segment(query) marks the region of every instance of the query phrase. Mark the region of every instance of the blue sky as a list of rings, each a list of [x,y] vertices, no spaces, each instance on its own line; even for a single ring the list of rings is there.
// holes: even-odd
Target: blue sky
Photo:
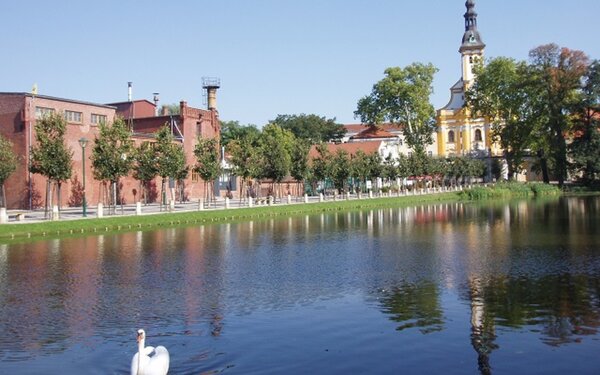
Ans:
[[[431,62],[440,70],[435,78],[432,102],[437,109],[447,103],[450,86],[460,77],[460,58],[458,51],[464,27],[465,0],[211,0],[163,1],[107,0],[99,1],[4,1],[0,6],[3,16],[0,44],[3,51],[0,61],[0,91],[29,91],[35,82],[41,94],[102,103],[127,100],[127,81],[133,81],[134,99],[152,99],[152,92],[160,92],[161,104],[187,101],[190,106],[202,107],[202,76],[221,77],[218,105],[221,119],[262,125],[280,114],[313,113],[347,123],[357,122],[352,115],[358,99],[370,92],[372,86],[389,66],[405,66],[413,62]],[[600,13],[600,0],[477,0],[478,26],[486,47],[486,57],[503,56],[526,59],[529,49],[549,42],[586,52],[591,58],[600,58],[600,36],[597,18]]]

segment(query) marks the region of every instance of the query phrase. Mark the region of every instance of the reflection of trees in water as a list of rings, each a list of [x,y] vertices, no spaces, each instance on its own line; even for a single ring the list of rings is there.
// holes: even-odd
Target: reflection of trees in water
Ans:
[[[495,325],[516,328],[531,326],[540,331],[544,343],[551,345],[559,345],[582,341],[584,336],[597,334],[600,326],[600,282],[595,276],[562,274],[545,276],[537,279],[523,278],[511,278],[506,276],[491,278],[482,283],[478,289],[487,315],[494,319]]]
[[[478,368],[481,374],[486,375],[491,373],[490,356],[492,351],[499,347],[495,342],[496,338],[495,329],[493,317],[486,308],[484,292],[480,280],[472,277],[469,281],[469,292],[471,312],[471,343],[478,356]]]
[[[442,330],[444,321],[442,308],[440,303],[438,286],[431,282],[425,282],[418,284],[404,284],[393,288],[389,291],[382,291],[383,295],[380,300],[382,312],[390,315],[390,320],[401,323],[396,329],[400,331],[410,328],[418,328],[424,334]]]

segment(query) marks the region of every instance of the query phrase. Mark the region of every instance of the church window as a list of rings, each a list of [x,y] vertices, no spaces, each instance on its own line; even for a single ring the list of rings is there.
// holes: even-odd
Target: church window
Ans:
[[[455,134],[453,130],[450,130],[448,133],[448,143],[454,143],[455,141]]]
[[[469,61],[472,65],[473,61],[473,57],[471,55],[469,58]]]
[[[476,129],[475,132],[475,141],[480,142],[482,141],[482,133],[480,129]]]

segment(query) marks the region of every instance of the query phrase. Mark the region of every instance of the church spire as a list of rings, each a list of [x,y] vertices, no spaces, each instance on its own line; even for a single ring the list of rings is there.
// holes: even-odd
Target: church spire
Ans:
[[[467,0],[465,4],[467,10],[464,15],[465,21],[465,32],[463,36],[462,43],[459,51],[462,53],[469,50],[482,50],[485,46],[477,29],[477,14],[475,10],[475,0]]]

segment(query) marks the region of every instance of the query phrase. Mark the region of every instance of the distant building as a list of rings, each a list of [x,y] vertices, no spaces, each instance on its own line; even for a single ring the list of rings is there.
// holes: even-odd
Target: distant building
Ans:
[[[485,156],[491,151],[495,156],[501,154],[501,150],[491,141],[491,125],[483,118],[472,119],[470,111],[464,107],[465,101],[465,93],[474,82],[475,78],[473,70],[474,65],[483,60],[485,45],[477,28],[477,14],[474,9],[475,5],[475,0],[467,0],[466,5],[467,10],[464,15],[465,21],[465,30],[459,50],[462,63],[462,76],[451,88],[451,98],[447,105],[437,111],[437,142],[438,148],[437,152],[439,156],[466,155]]]
[[[382,142],[387,150],[392,150],[393,157],[396,158],[401,154],[406,156],[411,155],[412,151],[406,142],[400,126],[386,123],[376,126],[369,126],[362,124],[351,124],[343,125],[347,132],[343,140],[348,143]],[[434,142],[430,145],[426,146],[425,151],[429,156],[433,156],[437,155],[437,141],[435,135],[433,138]]]
[[[73,171],[72,180],[62,185],[62,205],[67,206],[73,194],[74,181],[82,182],[82,150],[79,143],[79,138],[87,138],[89,142],[85,150],[86,196],[88,205],[94,205],[103,201],[100,182],[93,179],[93,172],[90,158],[92,153],[93,143],[98,134],[98,125],[103,122],[110,123],[118,116],[123,117],[132,127],[132,139],[137,145],[145,141],[153,141],[155,132],[164,125],[168,124],[176,138],[183,146],[188,166],[196,161],[193,152],[198,137],[209,138],[221,136],[217,109],[206,110],[189,107],[185,101],[180,102],[180,113],[176,115],[156,116],[156,105],[146,100],[140,100],[109,104],[109,105],[28,93],[10,92],[0,92],[0,133],[14,144],[14,152],[20,157],[18,167],[5,184],[8,208],[19,208],[26,209],[38,207],[45,201],[45,177],[29,173],[30,148],[35,145],[35,121],[52,112],[63,114],[68,125],[65,138],[66,146],[73,151]],[[130,177],[121,179],[120,196],[125,203],[132,203],[140,199],[139,182]],[[188,199],[203,197],[204,185],[195,173],[190,173],[184,182],[183,195]],[[157,178],[156,183],[159,188],[161,183]]]

